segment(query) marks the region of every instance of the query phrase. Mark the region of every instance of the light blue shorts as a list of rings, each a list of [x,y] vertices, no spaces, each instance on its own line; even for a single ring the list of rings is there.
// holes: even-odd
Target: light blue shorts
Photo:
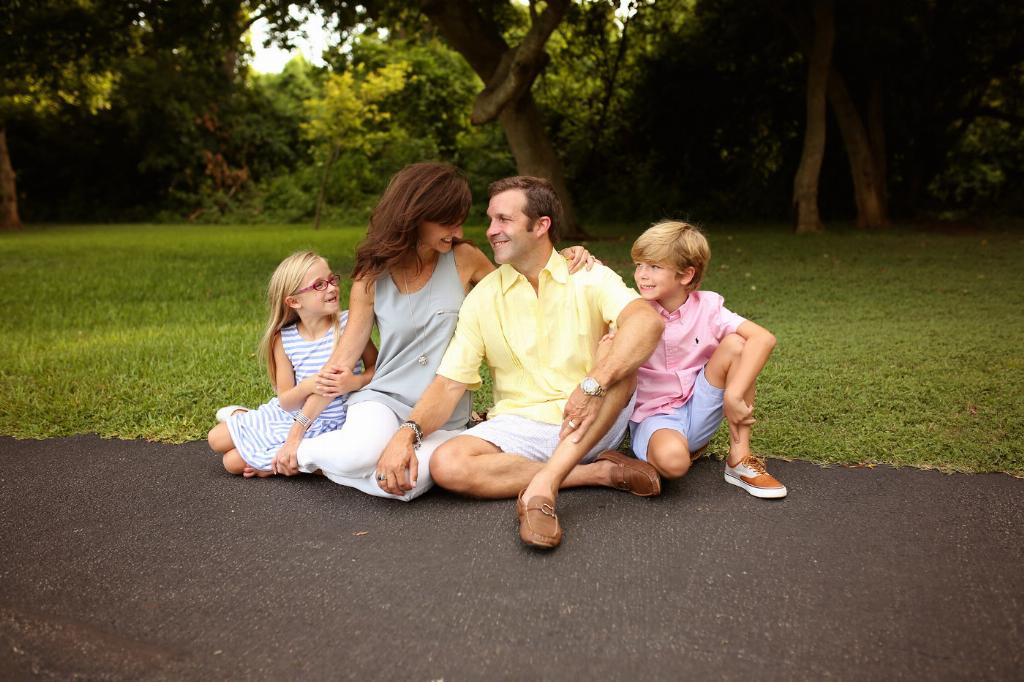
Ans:
[[[717,388],[708,383],[703,367],[696,379],[692,395],[686,403],[669,414],[655,414],[638,423],[630,421],[629,425],[633,452],[640,459],[646,461],[649,442],[654,433],[661,429],[671,429],[683,435],[686,439],[691,453],[708,443],[716,432],[723,418],[723,410],[724,388]]]

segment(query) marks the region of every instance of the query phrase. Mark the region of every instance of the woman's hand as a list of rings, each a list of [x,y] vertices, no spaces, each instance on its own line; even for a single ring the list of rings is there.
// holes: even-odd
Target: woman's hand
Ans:
[[[587,271],[591,270],[595,263],[599,264],[602,262],[597,259],[585,248],[581,245],[576,245],[562,250],[560,253],[568,262],[568,266],[570,273],[574,273],[585,267]]]
[[[362,388],[361,376],[354,374],[350,369],[330,366],[324,366],[316,376],[315,393],[321,396],[334,398]]]
[[[375,472],[377,482],[381,489],[399,497],[415,487],[418,475],[418,462],[413,445],[414,435],[409,428],[400,428],[391,439],[381,454]]]

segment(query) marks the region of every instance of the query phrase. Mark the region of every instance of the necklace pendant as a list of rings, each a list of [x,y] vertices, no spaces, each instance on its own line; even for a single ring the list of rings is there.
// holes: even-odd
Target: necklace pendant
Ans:
[[[428,360],[426,354],[422,354],[418,357],[417,361],[421,366],[425,366],[426,365]]]

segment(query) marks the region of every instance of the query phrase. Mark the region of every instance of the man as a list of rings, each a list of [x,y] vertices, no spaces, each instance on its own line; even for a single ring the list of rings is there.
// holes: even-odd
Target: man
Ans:
[[[622,440],[633,406],[636,371],[657,345],[664,327],[659,315],[611,270],[603,265],[570,275],[564,260],[554,250],[562,209],[552,186],[543,179],[521,176],[499,180],[490,186],[488,238],[500,267],[479,282],[463,302],[456,331],[434,380],[381,455],[376,476],[386,490],[399,494],[413,485],[409,472],[416,472],[415,445],[445,422],[463,392],[480,387],[479,363],[485,359],[492,371],[495,403],[488,420],[437,448],[429,466],[435,482],[448,489],[476,497],[503,498],[516,496],[522,541],[533,546],[552,549],[560,543],[562,533],[554,508],[560,487],[599,485],[622,488],[643,496],[660,494],[660,479],[651,465],[610,450]],[[617,332],[605,337],[612,323]]]

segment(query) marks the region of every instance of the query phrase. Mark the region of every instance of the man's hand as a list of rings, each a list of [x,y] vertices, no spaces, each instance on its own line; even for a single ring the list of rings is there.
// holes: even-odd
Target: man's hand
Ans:
[[[316,376],[315,394],[322,396],[333,398],[349,393],[360,388],[360,378],[349,369],[330,366],[324,366]]]
[[[298,442],[286,441],[279,451],[276,454],[272,466],[273,473],[288,476],[295,475],[299,473],[297,462],[297,454]]]
[[[381,489],[391,494],[400,496],[415,487],[418,476],[418,462],[413,445],[414,435],[409,428],[400,428],[395,434],[380,455],[375,472],[377,482]]]
[[[559,440],[569,437],[573,443],[578,443],[585,434],[598,415],[603,399],[602,397],[590,396],[584,393],[578,385],[567,401],[563,414],[563,423],[559,435]]]
[[[753,415],[754,410],[753,406],[745,402],[742,396],[732,395],[727,392],[724,397],[724,411],[728,424],[731,438],[733,443],[739,443],[739,426],[749,426],[755,423]]]

